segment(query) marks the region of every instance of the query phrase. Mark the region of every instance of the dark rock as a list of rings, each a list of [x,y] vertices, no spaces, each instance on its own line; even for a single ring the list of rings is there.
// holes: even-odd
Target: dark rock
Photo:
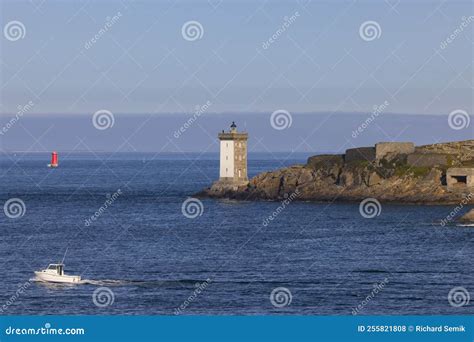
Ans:
[[[376,158],[376,151],[374,147],[358,147],[360,148],[355,148],[347,149],[346,151],[345,158],[345,162],[348,163],[356,161],[366,161],[371,162],[375,160]]]
[[[474,223],[474,209],[472,209],[464,215],[459,219],[460,222],[465,223]]]

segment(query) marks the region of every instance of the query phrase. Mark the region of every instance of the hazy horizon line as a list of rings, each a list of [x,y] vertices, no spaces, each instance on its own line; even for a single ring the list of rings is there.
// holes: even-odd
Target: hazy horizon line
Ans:
[[[129,151],[96,150],[85,150],[57,149],[54,151],[59,151],[69,154],[73,153],[78,154],[136,154],[190,154],[211,155],[218,154],[219,150],[197,151],[198,150],[178,151],[145,151],[145,150]],[[247,155],[258,154],[297,154],[322,155],[326,154],[337,155],[345,154],[338,150],[330,151],[297,151],[285,150],[263,151],[258,150],[254,151],[249,150]],[[4,149],[0,147],[0,153],[14,153],[37,154],[50,154],[53,150],[49,151],[29,151],[9,149]],[[474,139],[463,139],[461,140],[455,140],[441,141],[431,144],[415,144],[415,147],[429,146],[431,145],[451,143],[458,143],[462,142],[473,141]],[[376,145],[367,145],[359,147],[371,147]],[[378,143],[388,142],[386,141],[380,141]],[[400,140],[399,142],[408,142]]]

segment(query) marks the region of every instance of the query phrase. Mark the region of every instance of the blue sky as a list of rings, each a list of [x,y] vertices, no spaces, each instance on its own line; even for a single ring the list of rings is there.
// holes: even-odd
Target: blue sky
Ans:
[[[271,112],[282,107],[292,112],[339,111],[370,111],[373,106],[389,100],[391,112],[418,114],[445,114],[457,108],[472,109],[472,23],[443,50],[439,45],[461,25],[463,18],[474,14],[470,1],[221,1],[125,1],[51,1],[41,2],[19,1],[2,1],[2,26],[13,20],[20,20],[26,28],[25,38],[16,41],[2,40],[2,102],[1,113],[13,113],[18,106],[33,100],[36,113],[92,113],[104,107],[115,113],[161,113],[188,112],[209,100],[213,101],[212,112]],[[202,38],[194,41],[183,40],[181,29],[184,23],[192,20],[198,21],[203,27]],[[365,21],[376,21],[380,27],[380,37],[371,41],[360,39],[359,28]],[[83,46],[107,23],[107,19],[120,12],[121,16],[99,40],[88,49]],[[265,50],[261,46],[296,12],[296,20]]]
[[[298,0],[294,1],[128,1],[17,1],[5,0],[1,2],[0,79],[0,145],[4,150],[47,151],[52,149],[125,151],[192,151],[217,150],[216,133],[225,128],[234,120],[250,133],[250,142],[256,151],[338,151],[342,148],[374,144],[379,141],[409,140],[420,144],[474,138],[473,97],[473,45],[474,13],[472,1],[417,0],[339,1]],[[284,110],[290,114],[293,123],[281,130],[272,126],[271,113]],[[104,130],[98,129],[93,121],[94,113],[105,110],[113,116],[114,124]],[[196,107],[211,103],[180,139],[173,137],[175,131],[195,115]],[[374,114],[374,106],[385,107],[360,136],[353,138],[352,133]],[[448,115],[461,112],[462,127],[453,128]],[[198,34],[183,29],[190,21]],[[10,121],[28,104],[18,120]]]

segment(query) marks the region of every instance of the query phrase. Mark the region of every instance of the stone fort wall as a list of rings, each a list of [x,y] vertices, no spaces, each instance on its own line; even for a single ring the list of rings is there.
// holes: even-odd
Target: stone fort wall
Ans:
[[[371,162],[375,161],[375,155],[376,157],[375,148],[373,147],[359,147],[361,148],[357,148],[347,149],[345,155],[345,162],[347,163],[357,161],[367,161]]]
[[[383,142],[375,144],[375,158],[378,160],[382,159],[390,154],[396,155],[397,154],[411,154],[415,152],[415,148],[414,143],[410,142]]]
[[[363,147],[347,149],[345,155],[345,162],[363,161],[367,161],[371,162],[382,159],[386,157],[401,154],[405,154],[409,155],[415,153],[415,147],[413,143],[409,142],[383,142],[375,144],[375,147]]]

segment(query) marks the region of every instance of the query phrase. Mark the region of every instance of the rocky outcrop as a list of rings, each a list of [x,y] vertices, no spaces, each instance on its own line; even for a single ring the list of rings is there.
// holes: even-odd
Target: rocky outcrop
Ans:
[[[462,223],[473,223],[474,225],[474,209],[471,209],[471,210],[461,217],[459,220]]]
[[[436,144],[427,145],[416,147],[415,151],[418,153],[428,154],[432,153],[439,154],[443,154],[449,157],[451,166],[459,166],[469,164],[474,164],[474,140],[465,140],[467,141],[452,142]]]
[[[385,158],[372,161],[357,159],[345,160],[345,155],[320,155],[310,157],[305,165],[297,165],[269,172],[262,173],[251,179],[247,185],[241,185],[232,189],[224,187],[217,182],[210,188],[203,191],[199,195],[203,196],[253,200],[257,199],[270,200],[282,200],[297,191],[298,195],[297,200],[314,201],[359,201],[368,197],[373,197],[385,202],[440,204],[457,204],[469,193],[474,190],[470,188],[460,188],[455,191],[448,191],[446,184],[446,165],[426,166],[417,166],[407,162],[407,154],[397,154],[389,153]],[[438,152],[457,165],[470,162],[474,157],[474,141],[465,142],[442,144],[423,146],[416,149],[417,154],[427,153],[431,159],[436,158],[432,155]],[[469,203],[473,203],[473,195]]]

